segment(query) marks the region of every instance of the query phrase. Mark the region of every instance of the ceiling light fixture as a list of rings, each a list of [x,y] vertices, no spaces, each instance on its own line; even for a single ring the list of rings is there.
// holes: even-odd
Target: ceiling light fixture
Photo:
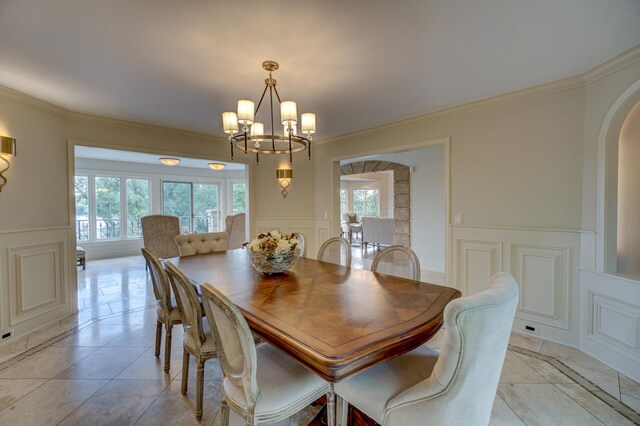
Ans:
[[[255,109],[253,100],[239,100],[237,112],[226,112],[222,113],[223,126],[224,132],[228,134],[231,148],[231,158],[234,159],[234,146],[246,153],[251,152],[256,154],[256,161],[259,162],[259,154],[288,154],[290,164],[292,164],[292,153],[308,150],[308,158],[311,159],[311,136],[316,130],[315,113],[303,113],[300,117],[301,121],[300,125],[302,133],[307,136],[296,135],[296,129],[298,121],[296,102],[290,101],[282,101],[276,87],[277,81],[272,78],[272,72],[279,68],[279,64],[271,59],[262,63],[262,68],[269,72],[269,76],[265,81],[265,88]],[[254,121],[257,114],[268,90],[269,94],[271,134],[265,134],[263,123]],[[274,93],[280,105],[280,122],[284,127],[284,134],[276,134],[274,123],[273,98]],[[242,133],[236,134],[239,130],[241,124]]]
[[[226,166],[226,164],[222,163],[208,163],[208,166],[212,169],[218,171],[224,169]]]
[[[163,164],[169,166],[174,166],[180,163],[181,160],[177,158],[168,157],[164,157],[159,159],[159,161]]]

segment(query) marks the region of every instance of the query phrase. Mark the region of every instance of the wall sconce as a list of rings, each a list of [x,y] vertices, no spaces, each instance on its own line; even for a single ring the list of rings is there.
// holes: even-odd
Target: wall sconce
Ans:
[[[16,140],[13,138],[4,136],[0,136],[0,159],[6,163],[6,167],[0,170],[0,193],[3,187],[8,181],[2,174],[9,169],[11,164],[9,160],[10,156],[17,156],[16,144]]]
[[[281,192],[284,198],[286,198],[292,177],[293,177],[293,173],[292,169],[277,169],[276,174],[279,184],[281,188]]]

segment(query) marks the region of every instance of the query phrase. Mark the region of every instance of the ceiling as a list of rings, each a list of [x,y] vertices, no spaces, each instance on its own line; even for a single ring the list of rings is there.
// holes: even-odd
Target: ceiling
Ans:
[[[260,65],[265,58],[279,61],[281,66],[275,75],[282,98],[297,100],[299,112],[316,111],[318,124],[316,139],[323,139],[472,101],[580,74],[640,43],[640,0],[547,0],[525,1],[503,0],[403,0],[301,1],[120,0],[98,1],[74,0],[0,1],[0,84],[75,111],[221,135],[220,112],[234,109],[238,98],[259,99],[266,76]]]
[[[79,158],[114,161],[126,162],[157,165],[161,165],[159,159],[166,156],[136,152],[81,146],[75,146],[75,157]],[[184,167],[201,169],[205,169],[212,173],[221,172],[215,171],[209,168],[208,163],[214,162],[221,163],[220,161],[182,157],[171,157],[181,159],[180,164],[170,167]],[[223,171],[245,170],[245,165],[236,163],[223,162],[226,166]]]

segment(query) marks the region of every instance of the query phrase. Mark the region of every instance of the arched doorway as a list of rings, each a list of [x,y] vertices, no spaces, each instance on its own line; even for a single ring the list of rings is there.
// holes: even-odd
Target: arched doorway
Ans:
[[[373,160],[369,161],[358,161],[341,165],[340,170],[340,176],[358,174],[391,171],[393,172],[393,190],[394,244],[407,246],[411,246],[411,194],[410,181],[411,175],[409,167],[401,164],[384,161]]]

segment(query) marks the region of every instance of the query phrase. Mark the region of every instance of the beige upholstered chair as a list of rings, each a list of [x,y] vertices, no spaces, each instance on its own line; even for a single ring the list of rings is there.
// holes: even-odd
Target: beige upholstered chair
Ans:
[[[149,215],[141,218],[141,222],[143,237],[144,247],[151,251],[154,255],[161,259],[179,256],[180,254],[178,247],[175,241],[175,237],[180,234],[179,218],[175,216],[161,215]]]
[[[344,265],[350,268],[351,264],[351,246],[348,240],[341,237],[333,237],[324,242],[321,246],[318,252],[317,260],[327,262]]]
[[[157,315],[156,340],[155,343],[155,356],[159,358],[163,325],[165,329],[165,346],[164,371],[169,372],[170,366],[172,331],[173,325],[181,323],[180,311],[172,300],[169,280],[166,273],[163,268],[159,259],[148,249],[142,247],[142,253],[145,259],[147,267],[151,274],[153,290],[158,306],[156,311]]]
[[[202,233],[183,235],[179,235],[174,238],[179,248],[180,256],[189,256],[199,254],[204,254],[219,251],[223,251],[227,250],[228,236],[226,232],[216,232],[212,233]]]
[[[445,336],[440,354],[425,346],[372,368],[334,386],[339,397],[353,405],[377,422],[384,425],[485,425],[489,422],[495,395],[507,347],[518,298],[518,288],[512,276],[504,271],[491,277],[488,289],[474,295],[452,301],[446,308],[444,314]],[[346,415],[346,404],[342,404],[342,418]]]
[[[271,345],[265,344],[256,348],[248,324],[236,306],[214,287],[205,283],[201,288],[203,305],[210,322],[215,324],[214,332],[219,343],[219,356],[223,374],[222,388],[223,392],[221,426],[227,426],[229,422],[229,407],[246,419],[246,424],[271,423],[285,419],[307,406],[327,392],[330,425],[335,423],[334,404],[334,395],[329,384]]]
[[[206,317],[204,319],[201,303],[194,287],[186,276],[174,265],[169,260],[165,264],[181,315],[182,323],[184,330],[183,358],[181,391],[184,396],[187,392],[187,387],[190,355],[195,356],[197,369],[196,382],[196,417],[198,421],[202,418],[203,404],[204,368],[205,360],[218,357],[216,341]]]
[[[371,271],[400,277],[418,281],[420,280],[420,267],[419,260],[413,250],[408,247],[398,245],[394,245],[386,248],[377,254],[374,259],[371,266]]]
[[[239,214],[227,216],[225,219],[225,231],[229,234],[228,249],[236,249],[242,247],[242,245],[246,240],[246,224],[245,213],[239,213]]]
[[[307,252],[306,248],[306,244],[305,237],[303,233],[294,233],[294,234],[297,240],[298,238],[300,249],[301,249],[300,254],[301,257],[306,257]]]

